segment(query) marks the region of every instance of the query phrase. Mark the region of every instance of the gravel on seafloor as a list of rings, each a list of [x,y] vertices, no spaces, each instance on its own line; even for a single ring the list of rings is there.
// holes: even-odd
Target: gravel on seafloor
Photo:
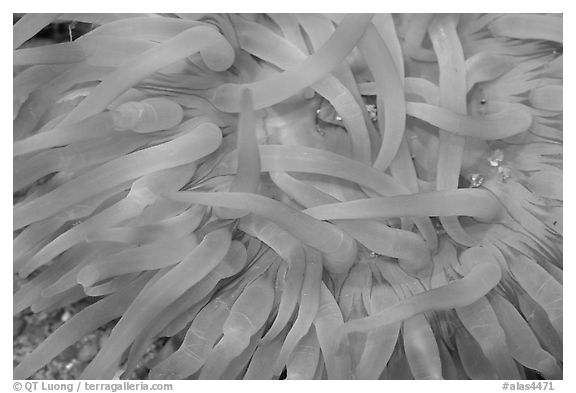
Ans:
[[[13,317],[13,368],[53,332],[73,316],[98,299],[93,300],[85,299],[61,309],[48,312],[33,313],[27,310]],[[69,347],[44,367],[31,376],[30,379],[37,380],[67,380],[78,379],[83,370],[96,355],[108,337],[116,321],[111,322],[84,337],[74,345]],[[167,339],[158,339],[149,347],[129,379],[147,379],[149,367]],[[14,293],[30,279],[22,279],[13,274],[13,289]]]

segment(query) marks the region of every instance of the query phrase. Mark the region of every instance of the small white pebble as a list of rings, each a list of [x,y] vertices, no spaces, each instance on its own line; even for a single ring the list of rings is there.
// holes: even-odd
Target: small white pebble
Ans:
[[[499,167],[498,170],[501,180],[505,181],[511,177],[511,172],[510,168],[506,167]]]
[[[71,312],[67,310],[62,314],[61,319],[61,321],[64,322],[68,321],[72,316]]]
[[[504,155],[501,149],[496,149],[488,159],[489,162],[492,167],[498,167],[502,162],[504,158]]]
[[[365,107],[368,113],[370,118],[373,122],[377,121],[378,116],[377,115],[377,109],[376,105],[372,104],[366,104]]]
[[[483,183],[485,179],[481,174],[476,173],[469,176],[470,186],[470,187],[475,188],[480,187]]]
[[[88,361],[92,359],[97,355],[98,349],[96,343],[87,343],[82,346],[78,354],[78,358],[79,360],[84,362]]]

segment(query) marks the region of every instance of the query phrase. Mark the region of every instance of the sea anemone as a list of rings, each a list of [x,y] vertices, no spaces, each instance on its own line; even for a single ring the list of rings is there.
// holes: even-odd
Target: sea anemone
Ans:
[[[160,336],[170,338],[149,375],[150,379],[482,379],[562,378],[562,15],[523,14],[501,15],[271,14],[29,14],[14,24],[14,208],[14,271],[31,280],[14,295],[14,313],[59,309],[88,296],[93,302],[62,325],[14,368],[14,378],[26,379],[68,347],[101,326],[116,321],[109,338],[83,372],[81,379],[110,379],[119,374],[128,377],[149,345]],[[38,47],[20,47],[53,20],[89,23],[93,29],[73,41]]]

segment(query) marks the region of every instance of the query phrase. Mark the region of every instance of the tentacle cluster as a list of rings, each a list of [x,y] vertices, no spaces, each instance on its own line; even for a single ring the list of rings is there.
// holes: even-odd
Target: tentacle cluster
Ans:
[[[86,379],[111,379],[120,371],[127,378],[150,343],[159,336],[171,339],[148,376],[153,379],[411,379],[521,379],[534,372],[546,378],[562,378],[562,16],[552,15],[317,15],[308,14],[30,15],[14,25],[14,192],[18,195],[14,208],[14,270],[31,281],[14,295],[14,312],[56,309],[88,296],[96,301],[66,322],[15,367],[14,378],[26,378],[91,331],[117,320],[109,339],[81,375]],[[76,20],[94,24],[90,32],[70,43],[29,48],[20,46],[53,20]]]

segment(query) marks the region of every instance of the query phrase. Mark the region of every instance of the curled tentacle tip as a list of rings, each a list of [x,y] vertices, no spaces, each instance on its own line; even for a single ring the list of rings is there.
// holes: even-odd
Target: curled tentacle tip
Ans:
[[[200,51],[201,56],[207,67],[216,72],[222,72],[228,70],[233,65],[235,58],[235,53],[234,49],[227,40],[223,39],[211,45],[204,48]]]
[[[430,254],[429,254],[419,260],[398,259],[398,262],[401,268],[408,274],[414,277],[424,279],[429,278],[433,270],[433,265],[432,258]]]
[[[98,280],[98,268],[95,266],[86,266],[80,270],[77,274],[76,279],[77,282],[84,287],[88,287],[94,285]]]
[[[347,235],[343,234],[343,238],[341,246],[339,247],[337,251],[330,253],[324,253],[324,266],[330,273],[339,274],[346,274],[355,262],[358,254],[358,246],[356,241]]]
[[[127,130],[131,130],[138,133],[149,133],[169,129],[176,126],[181,123],[184,115],[182,107],[174,101],[164,98],[159,97],[155,98],[151,98],[136,102],[132,101],[121,104],[112,111],[112,115],[115,127],[118,131]]]

